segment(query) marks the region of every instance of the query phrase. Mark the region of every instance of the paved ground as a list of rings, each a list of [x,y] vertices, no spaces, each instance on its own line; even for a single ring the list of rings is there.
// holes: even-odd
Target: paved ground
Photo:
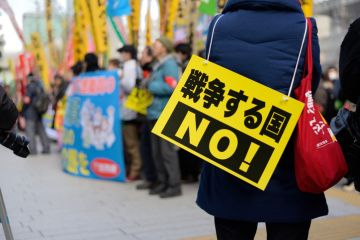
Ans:
[[[15,239],[20,240],[99,240],[172,240],[214,240],[214,230],[211,217],[202,212],[194,203],[197,189],[197,185],[184,185],[184,196],[177,198],[164,200],[154,196],[149,196],[145,191],[136,191],[134,182],[130,184],[93,180],[70,176],[62,172],[59,156],[55,154],[48,156],[41,156],[24,159],[17,158],[0,146],[0,184],[5,200]],[[336,240],[345,239],[360,240],[360,194],[354,193],[344,193],[336,187],[327,192],[330,211],[330,216],[315,221],[311,229],[311,239],[332,239]],[[256,239],[265,239],[265,232],[264,227],[260,226]],[[0,240],[4,239],[3,234],[0,229]]]

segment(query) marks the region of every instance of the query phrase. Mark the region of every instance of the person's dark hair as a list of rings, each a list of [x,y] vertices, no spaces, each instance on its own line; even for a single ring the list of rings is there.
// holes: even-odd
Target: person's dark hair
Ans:
[[[124,46],[118,49],[117,51],[120,53],[121,53],[125,52],[130,54],[132,59],[135,59],[136,61],[137,57],[137,52],[136,48],[132,45],[124,45]]]
[[[149,46],[147,46],[143,49],[146,51],[147,55],[153,57],[153,51],[151,47]]]
[[[198,52],[198,56],[203,57],[201,58],[206,58],[206,49],[203,49]]]
[[[83,62],[81,61],[77,61],[71,68],[71,70],[74,76],[78,76],[83,70]]]
[[[120,61],[118,59],[114,58],[109,60],[109,66],[111,64],[118,68],[120,67]]]
[[[187,58],[191,58],[190,57],[192,53],[192,49],[190,45],[191,44],[185,43],[180,43],[175,46],[175,52],[179,53],[183,53],[182,54],[187,56]]]
[[[84,63],[85,61],[86,67],[85,72],[91,72],[99,70],[100,68],[98,64],[98,58],[96,54],[94,53],[87,53],[84,58]]]
[[[31,72],[27,75],[27,78],[28,82],[36,81],[35,75]]]
[[[54,79],[60,79],[62,83],[64,80],[63,76],[59,74],[55,74]]]

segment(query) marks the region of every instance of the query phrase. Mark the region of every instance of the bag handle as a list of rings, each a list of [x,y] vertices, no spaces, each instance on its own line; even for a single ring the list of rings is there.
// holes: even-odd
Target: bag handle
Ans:
[[[311,25],[311,21],[309,19],[305,19],[305,28],[301,46],[300,51],[299,51],[297,60],[290,87],[288,92],[287,97],[290,97],[291,93],[293,89],[293,85],[295,80],[296,74],[300,60],[301,55],[305,41],[306,37],[306,33],[308,32],[308,21]],[[208,61],[209,62],[211,51],[213,43],[213,40],[215,29],[219,21],[224,15],[222,13],[217,19],[214,24],[214,26],[212,30],[207,57],[205,63],[206,65]],[[312,40],[311,37],[309,37],[310,47],[311,50],[312,48],[312,43],[311,45]],[[311,58],[311,74],[312,72],[312,56]],[[312,36],[311,35],[311,31],[309,31],[309,36]],[[308,44],[308,49],[309,47],[309,42]],[[308,54],[307,54],[308,56],[310,55]],[[284,99],[287,100],[287,99],[288,98]]]

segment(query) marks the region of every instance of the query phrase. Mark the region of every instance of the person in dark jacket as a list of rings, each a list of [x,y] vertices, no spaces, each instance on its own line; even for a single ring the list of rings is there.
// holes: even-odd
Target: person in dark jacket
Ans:
[[[204,210],[215,217],[215,224],[218,240],[231,239],[254,239],[258,222],[266,222],[268,239],[307,239],[312,219],[328,214],[328,208],[324,194],[312,194],[301,192],[297,186],[295,177],[294,162],[293,141],[290,140],[266,189],[262,191],[225,172],[207,163],[203,166],[197,200],[197,204]],[[247,77],[285,94],[288,92],[301,46],[306,24],[299,0],[229,0],[225,7],[214,31],[211,51],[209,60],[217,64]],[[313,86],[314,93],[320,80],[321,69],[319,57],[320,53],[317,35],[317,28],[315,22],[312,18],[313,28]],[[303,48],[295,80],[295,88],[299,85],[303,72],[306,47]],[[209,27],[209,34],[213,32],[214,24],[220,16],[216,16]],[[207,41],[207,54],[209,49],[211,34]],[[304,46],[308,45],[306,40]]]
[[[353,103],[356,103],[356,110],[350,108],[348,109],[344,108],[340,109],[337,116],[331,123],[331,128],[341,146],[347,162],[349,169],[347,176],[347,182],[343,186],[343,190],[350,191],[356,190],[360,192],[360,145],[358,139],[360,139],[360,86],[359,82],[360,70],[360,17],[351,24],[351,25],[341,45],[339,64],[341,92],[341,98],[344,100],[348,100]]]
[[[29,147],[30,151],[30,154],[35,155],[37,154],[36,139],[36,135],[38,134],[40,138],[42,146],[42,154],[50,154],[50,144],[49,139],[46,133],[44,125],[42,121],[42,114],[37,111],[35,107],[35,101],[37,96],[39,92],[44,91],[39,79],[35,74],[31,73],[28,76],[28,84],[26,88],[26,95],[24,98],[24,106],[23,110],[25,119],[26,120],[26,124],[25,128],[26,134],[30,141]]]
[[[0,119],[0,132],[4,132],[9,131],[13,128],[17,120],[18,116],[18,111],[15,104],[14,103],[9,97],[6,93],[3,87],[0,84],[0,117],[1,115]]]
[[[360,94],[360,84],[359,80],[360,72],[360,44],[358,44],[360,40],[360,17],[351,24],[349,29],[341,45],[340,57],[339,64],[339,73],[341,89],[341,94],[347,99],[354,103],[356,103]]]

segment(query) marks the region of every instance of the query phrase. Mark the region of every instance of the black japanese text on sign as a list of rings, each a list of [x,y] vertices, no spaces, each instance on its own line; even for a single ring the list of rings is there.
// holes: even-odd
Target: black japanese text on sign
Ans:
[[[264,190],[288,142],[303,108],[303,104],[291,98],[284,100],[284,95],[258,83],[233,72],[211,62],[204,64],[205,59],[193,56],[178,85],[153,130],[154,133],[196,155],[229,173],[259,188]]]

